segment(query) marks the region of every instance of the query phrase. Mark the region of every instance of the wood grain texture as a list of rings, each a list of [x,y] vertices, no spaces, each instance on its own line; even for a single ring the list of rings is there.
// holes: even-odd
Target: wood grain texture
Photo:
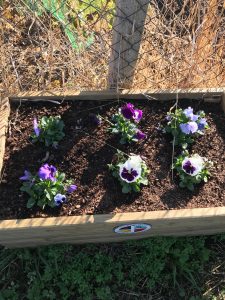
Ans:
[[[18,247],[29,246],[31,247],[41,245],[65,243],[77,243],[116,242],[131,239],[137,239],[155,236],[174,236],[189,235],[212,234],[225,232],[225,207],[220,207],[216,208],[205,208],[187,209],[163,211],[112,214],[98,215],[90,215],[66,217],[44,218],[38,218],[18,220],[6,220],[0,221],[0,244],[9,247]],[[130,234],[116,234],[113,229],[117,226],[125,224],[131,224],[133,223],[144,223],[151,224],[152,228],[148,231],[142,233]]]
[[[114,88],[124,83],[127,87],[132,85],[136,65],[138,58],[140,46],[142,40],[142,36],[144,29],[145,21],[150,0],[116,0],[116,9],[114,23],[112,29],[112,35],[111,54],[109,66],[109,77],[108,75],[109,88]]]
[[[223,88],[197,89],[182,89],[174,90],[176,89],[166,90],[138,90],[136,89],[122,90],[117,93],[115,90],[95,91],[83,91],[71,89],[69,90],[62,90],[34,92],[22,92],[14,96],[9,97],[11,101],[25,101],[30,100],[34,101],[59,100],[92,100],[96,101],[105,100],[114,100],[120,98],[130,100],[140,100],[147,99],[154,101],[159,101],[174,100],[178,93],[179,98],[196,99],[204,99],[207,101],[213,101],[217,102],[220,101],[225,92],[225,87]]]
[[[0,98],[0,180],[1,178],[2,171],[3,165],[3,161],[5,150],[6,133],[8,124],[8,120],[9,112],[10,111],[8,98]]]

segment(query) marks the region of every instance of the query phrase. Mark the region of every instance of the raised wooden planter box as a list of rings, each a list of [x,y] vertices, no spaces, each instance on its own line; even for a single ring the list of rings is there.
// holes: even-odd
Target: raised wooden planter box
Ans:
[[[15,220],[4,220],[0,221],[0,244],[7,247],[23,247],[27,246],[31,247],[41,245],[64,243],[77,243],[116,242],[131,239],[137,239],[154,236],[174,236],[208,234],[212,234],[225,232],[225,207],[214,207],[210,208],[206,208],[186,209],[163,211],[128,213],[123,213],[99,215],[90,215],[47,218],[38,218]],[[124,90],[119,95],[115,92],[110,91],[100,92],[80,92],[72,91],[62,95],[62,92],[46,93],[24,93],[9,99],[3,99],[0,104],[0,172],[3,167],[3,158],[5,146],[5,134],[7,127],[9,111],[9,102],[17,100],[24,101],[31,100],[35,101],[48,100],[58,100],[62,99],[71,100],[109,100],[114,99],[119,96],[124,99],[143,99],[148,95],[149,99],[158,100],[170,100],[176,98],[177,91],[140,91]],[[202,90],[178,90],[179,98],[200,99],[210,102],[220,102],[225,112],[225,89],[214,89]],[[135,224],[147,224],[149,229],[144,232],[140,231],[134,232]],[[121,233],[114,231],[117,227],[123,225],[134,225],[129,228]]]

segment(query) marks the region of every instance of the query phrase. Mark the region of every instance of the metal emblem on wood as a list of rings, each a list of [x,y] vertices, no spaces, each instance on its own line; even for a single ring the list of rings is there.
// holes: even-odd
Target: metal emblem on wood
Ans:
[[[138,224],[128,224],[119,226],[114,228],[114,232],[120,234],[134,234],[142,232],[144,232],[151,229],[153,227],[149,224],[142,223]]]

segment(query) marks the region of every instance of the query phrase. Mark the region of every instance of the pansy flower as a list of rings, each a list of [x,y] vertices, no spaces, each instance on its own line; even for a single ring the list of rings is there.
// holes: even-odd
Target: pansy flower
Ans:
[[[121,107],[121,112],[124,117],[129,120],[133,118],[135,112],[134,105],[130,103],[127,103],[127,104]]]
[[[194,110],[190,107],[188,107],[188,108],[183,111],[183,112],[188,119],[189,117],[189,120],[194,122],[198,120],[199,116],[194,114],[193,111]]]
[[[201,172],[204,166],[204,162],[203,158],[198,155],[195,155],[191,157],[185,157],[182,163],[182,168],[185,173],[191,176],[195,176],[200,172]]]
[[[120,165],[120,171],[119,169],[120,178],[128,183],[136,182],[141,176],[142,166],[142,160],[140,156],[136,155],[132,156],[124,163],[125,164]]]
[[[58,206],[66,201],[66,196],[59,193],[60,194],[57,194],[54,198],[55,205]]]
[[[138,109],[135,109],[133,104],[129,103],[127,103],[127,104],[121,107],[120,111],[123,116],[127,119],[129,120],[133,119],[134,121],[138,123],[141,119],[143,114],[142,110]]]
[[[186,134],[192,134],[196,132],[197,132],[198,128],[198,124],[195,122],[189,122],[187,123],[181,123],[180,126],[181,131]]]
[[[38,174],[40,179],[44,180],[48,180],[55,181],[55,177],[57,169],[55,167],[51,165],[49,166],[48,164],[44,164],[39,170]]]

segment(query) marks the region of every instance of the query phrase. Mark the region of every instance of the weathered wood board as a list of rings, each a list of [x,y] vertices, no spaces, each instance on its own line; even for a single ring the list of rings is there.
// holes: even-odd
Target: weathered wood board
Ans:
[[[48,218],[39,218],[15,220],[4,220],[0,221],[0,244],[9,247],[32,247],[40,245],[67,243],[76,243],[117,242],[130,239],[137,239],[155,236],[178,236],[208,234],[213,234],[225,232],[225,207],[200,208],[162,211],[148,212],[126,213],[99,215],[91,215]],[[162,101],[165,100],[175,99],[178,91],[179,98],[196,99],[203,99],[210,102],[221,102],[222,106],[225,112],[225,96],[224,89],[215,89],[205,90],[200,89],[192,90],[166,91],[151,92],[149,91],[121,91],[119,95],[115,92],[110,91],[104,92],[79,92],[75,95],[68,92],[63,95],[57,92],[37,93],[24,93],[15,97],[11,97],[11,101],[26,100],[36,101],[47,100],[107,100],[114,99],[118,96],[125,99],[145,99],[147,94],[149,99]],[[0,166],[2,165],[5,143],[5,134],[9,110],[8,100],[3,100],[6,102],[1,102],[0,119],[0,151]],[[139,224],[141,223],[148,224],[152,226],[148,231],[133,233],[118,233],[114,232],[115,226],[134,224]]]
[[[137,239],[155,236],[176,236],[189,235],[212,234],[225,232],[225,207],[220,207],[216,208],[200,208],[149,212],[123,213],[100,215],[91,215],[66,217],[46,218],[39,218],[16,220],[6,220],[0,221],[0,244],[9,247],[17,247],[32,246],[63,243],[85,243],[108,242],[117,242],[130,239]],[[125,224],[134,224],[143,223],[153,226],[148,231],[129,234],[121,234],[113,232],[115,227]]]
[[[0,99],[0,183],[1,181],[1,177],[3,165],[3,159],[5,151],[6,132],[7,131],[8,121],[9,112],[10,108],[9,107],[9,103],[8,98],[2,98],[4,99]]]
[[[94,91],[80,91],[72,89],[64,91],[62,90],[51,91],[29,92],[22,92],[14,96],[10,96],[10,101],[24,101],[31,100],[35,101],[58,100],[97,100],[101,101],[106,100],[115,100],[119,98],[130,100],[141,100],[148,99],[154,101],[159,101],[174,100],[178,94],[179,99],[185,98],[190,99],[203,99],[207,101],[218,102],[224,94],[225,88],[212,88],[210,89],[195,89],[161,90],[138,90],[134,89],[126,90],[122,90],[117,93],[117,90]]]

